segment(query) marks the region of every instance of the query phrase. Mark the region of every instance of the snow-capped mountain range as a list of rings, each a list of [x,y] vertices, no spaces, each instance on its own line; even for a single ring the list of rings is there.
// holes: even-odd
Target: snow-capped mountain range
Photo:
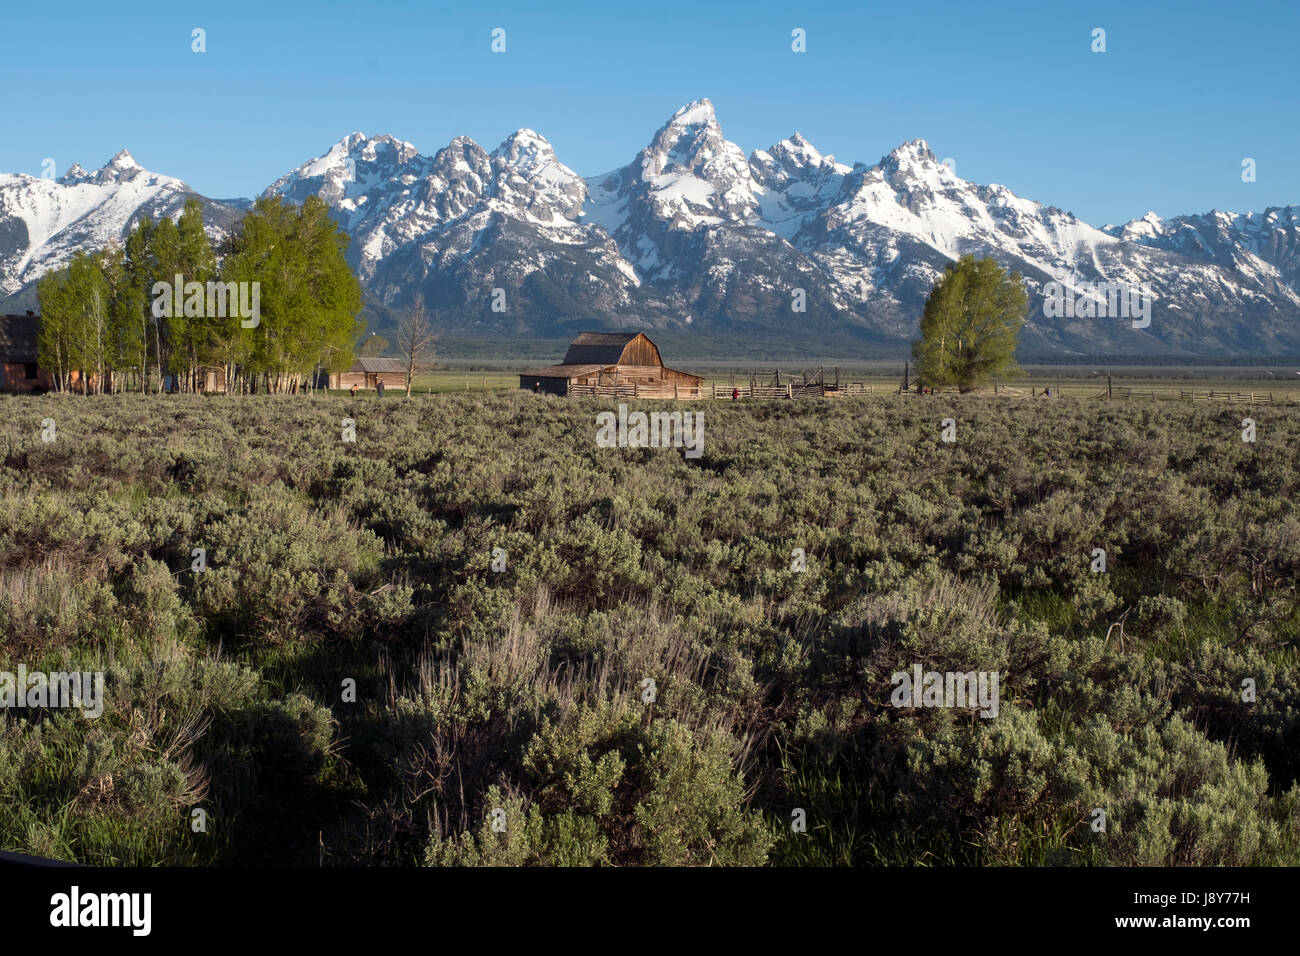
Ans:
[[[796,134],[748,156],[725,136],[706,98],[679,109],[627,166],[585,179],[562,162],[543,135],[521,128],[491,152],[461,136],[430,157],[392,136],[348,135],[324,154],[285,174],[264,191],[296,202],[318,194],[352,238],[349,257],[379,315],[403,308],[419,289],[442,327],[454,335],[553,335],[593,326],[752,334],[804,343],[821,338],[897,345],[913,337],[925,297],[945,263],[962,254],[989,255],[1022,273],[1033,301],[1021,340],[1025,350],[1089,353],[1300,354],[1300,205],[1243,214],[1214,212],[1162,220],[1153,213],[1121,226],[1094,227],[1059,209],[960,178],[919,139],[903,144],[873,165],[845,165]],[[78,248],[99,246],[122,234],[138,216],[176,215],[191,192],[182,181],[142,170],[124,150],[94,174],[75,166],[57,180],[0,174],[0,294],[21,291]],[[1042,307],[1044,284],[1054,281],[1073,289],[1104,282],[1152,292],[1151,324],[1139,329],[1127,318],[1049,317]],[[248,202],[203,200],[210,230],[229,230]]]

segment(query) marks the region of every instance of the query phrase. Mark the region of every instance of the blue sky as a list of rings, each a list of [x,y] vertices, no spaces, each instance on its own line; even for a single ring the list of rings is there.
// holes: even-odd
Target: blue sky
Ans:
[[[1125,221],[1152,209],[1163,216],[1217,209],[1244,211],[1300,201],[1300,73],[1294,48],[1300,32],[1300,2],[969,2],[881,3],[579,2],[457,3],[260,2],[95,4],[7,4],[2,19],[8,55],[0,59],[0,171],[39,174],[43,158],[54,157],[60,175],[74,160],[93,170],[124,145],[150,170],[181,177],[199,192],[218,198],[252,195],[350,132],[390,133],[431,154],[459,134],[492,149],[516,127],[531,127],[551,140],[562,162],[588,176],[628,163],[677,107],[705,95],[713,101],[725,134],[749,153],[798,131],[822,151],[846,162],[873,163],[904,140],[922,137],[967,180],[1003,183],[1019,194],[1067,209],[1094,224]],[[506,29],[506,54],[491,53],[491,30]],[[191,52],[193,27],[206,30],[207,53]],[[806,30],[807,53],[791,52],[791,30]],[[1256,160],[1257,181],[1241,182],[1244,157]],[[1106,29],[1106,53],[1090,51],[1096,27]]]

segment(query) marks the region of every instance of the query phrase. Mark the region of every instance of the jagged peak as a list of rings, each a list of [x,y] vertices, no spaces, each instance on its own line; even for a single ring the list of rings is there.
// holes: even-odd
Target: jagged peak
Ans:
[[[504,158],[516,158],[522,156],[544,156],[552,159],[556,156],[552,144],[543,136],[534,130],[527,128],[520,128],[506,137],[492,155]]]
[[[379,144],[393,147],[399,155],[405,158],[415,154],[416,150],[413,144],[388,134],[379,134],[372,137],[361,131],[355,131],[343,137],[328,150],[324,157],[334,156],[363,155],[373,156],[375,144]]]
[[[748,176],[748,165],[743,150],[725,139],[717,122],[712,103],[707,98],[694,101],[679,109],[667,123],[657,131],[650,144],[640,153],[639,160],[643,176],[657,176],[670,166],[677,165],[699,172],[703,167],[730,166],[743,176]]]
[[[937,163],[938,160],[925,139],[917,138],[902,143],[888,154],[885,158],[897,161],[910,160],[915,161],[922,160]]]
[[[801,134],[796,131],[791,136],[772,145],[768,150],[755,152],[764,152],[768,155],[793,160],[798,164],[816,166],[825,163],[834,164],[834,157],[822,154]]]
[[[459,149],[463,149],[467,147],[473,147],[477,149],[481,149],[478,143],[469,136],[459,135],[449,141],[447,145],[444,149],[454,148]]]
[[[104,165],[103,169],[127,170],[134,169],[143,169],[126,148],[122,148]]]
[[[667,125],[672,126],[694,126],[699,125],[716,127],[718,125],[714,106],[708,98],[700,98],[683,106],[674,113]]]
[[[502,145],[514,142],[534,142],[551,149],[551,145],[545,136],[534,130],[529,128],[521,128],[516,130],[512,133],[503,141]]]
[[[64,183],[70,183],[82,181],[89,178],[91,174],[78,163],[74,162],[57,181]]]
[[[100,184],[105,184],[132,180],[145,171],[127,149],[123,148],[116,153],[104,166],[89,176],[87,180]]]

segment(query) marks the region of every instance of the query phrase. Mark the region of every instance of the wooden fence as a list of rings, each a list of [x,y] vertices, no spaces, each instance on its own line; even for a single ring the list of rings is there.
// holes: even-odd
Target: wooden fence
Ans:
[[[711,386],[711,397],[715,399],[732,399],[735,392],[739,398],[782,399],[787,398],[794,399],[808,397],[833,397],[853,395],[874,395],[874,386],[866,383],[843,383],[837,387],[810,382],[806,384],[796,383],[789,383],[782,385],[752,385],[747,384],[721,385],[714,382]]]
[[[1094,397],[1101,398],[1138,399],[1148,399],[1154,402],[1158,399],[1155,390],[1137,390],[1130,387],[1121,387],[1117,388],[1109,388],[1100,392]]]
[[[1185,400],[1200,401],[1218,400],[1251,404],[1268,404],[1274,402],[1273,393],[1255,393],[1229,392],[1209,390],[1180,390],[1180,398]]]
[[[874,385],[866,383],[842,383],[837,386],[813,382],[791,382],[779,385],[723,384],[714,383],[698,386],[678,384],[662,385],[644,385],[632,383],[591,385],[570,384],[567,393],[578,396],[625,397],[645,399],[731,399],[735,390],[742,399],[792,399],[810,397],[874,396]],[[1180,400],[1203,401],[1220,401],[1253,404],[1269,404],[1277,401],[1272,393],[1179,389],[1178,396]],[[1098,391],[1092,398],[1156,401],[1162,396],[1172,399],[1172,390],[1158,392],[1155,388],[1114,387]],[[1007,398],[1038,397],[1044,393],[1038,387],[1027,389],[995,385],[993,394]],[[955,386],[934,390],[933,395],[961,394]],[[902,389],[882,386],[882,394],[898,394]]]
[[[693,399],[703,397],[703,389],[699,386],[683,385],[675,383],[671,385],[643,385],[632,383],[626,384],[586,385],[572,384],[568,385],[568,394],[580,396],[627,397],[650,399]]]

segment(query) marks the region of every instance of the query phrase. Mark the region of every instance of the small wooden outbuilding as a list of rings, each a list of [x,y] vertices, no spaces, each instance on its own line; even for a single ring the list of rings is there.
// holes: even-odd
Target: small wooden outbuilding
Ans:
[[[21,392],[53,388],[53,379],[49,372],[39,368],[37,342],[41,318],[30,311],[23,315],[12,314],[0,315],[0,391]]]
[[[665,367],[657,346],[643,333],[581,333],[570,345],[561,364],[526,371],[520,374],[520,389],[560,395],[581,394],[604,395],[622,395],[659,398],[702,398],[702,377]]]
[[[359,388],[374,389],[381,380],[386,388],[406,389],[408,361],[400,358],[358,358],[350,369],[344,372],[323,374],[318,379],[318,387],[333,389],[350,389],[355,383]]]

